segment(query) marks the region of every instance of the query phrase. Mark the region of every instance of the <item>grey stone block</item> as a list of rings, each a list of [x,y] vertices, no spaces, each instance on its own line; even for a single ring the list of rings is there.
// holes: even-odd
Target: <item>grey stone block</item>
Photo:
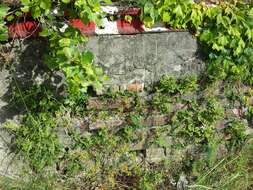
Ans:
[[[198,55],[198,46],[197,41],[189,32],[172,32],[168,33],[157,33],[149,34],[127,35],[96,36],[92,37],[86,46],[91,50],[93,50],[96,57],[94,62],[104,68],[106,74],[111,78],[106,84],[116,84],[120,85],[124,84],[128,84],[135,80],[136,81],[145,82],[145,84],[152,84],[160,80],[163,75],[172,75],[177,76],[193,74],[197,74],[204,70],[204,64]]]
[[[150,163],[157,163],[162,161],[166,158],[165,153],[165,152],[164,148],[150,148],[146,149],[146,161]]]

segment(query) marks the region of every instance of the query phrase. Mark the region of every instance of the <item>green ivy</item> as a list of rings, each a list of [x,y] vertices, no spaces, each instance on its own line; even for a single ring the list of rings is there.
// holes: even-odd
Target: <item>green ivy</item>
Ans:
[[[3,4],[0,4],[0,41],[4,41],[8,39],[8,35],[7,33],[8,31],[6,25],[5,27],[6,22],[4,21],[5,15],[6,17],[10,8],[7,6]]]
[[[98,91],[102,89],[102,82],[108,78],[103,73],[102,69],[93,65],[93,61],[94,57],[92,53],[86,50],[84,45],[87,41],[86,37],[77,29],[70,26],[67,22],[61,21],[59,23],[59,18],[65,16],[67,11],[69,18],[80,18],[85,23],[94,22],[98,25],[101,25],[101,19],[103,18],[104,14],[101,8],[101,2],[111,4],[110,0],[101,1],[103,0],[78,0],[74,1],[66,0],[57,1],[53,0],[21,0],[21,7],[14,10],[10,9],[8,6],[0,4],[0,40],[7,40],[8,37],[5,19],[6,15],[8,15],[7,20],[9,21],[13,20],[15,14],[20,16],[20,11],[25,13],[30,12],[33,18],[38,20],[43,28],[43,30],[40,34],[40,36],[49,38],[50,49],[45,57],[45,61],[52,70],[60,70],[66,75],[66,90],[70,95],[77,96],[86,92],[88,86],[91,86]]]
[[[242,1],[224,1],[216,6],[207,6],[203,3],[194,3],[190,0],[168,0],[158,1],[142,0],[139,4],[143,7],[142,16],[144,23],[148,26],[152,26],[157,21],[161,21],[174,28],[190,29],[198,38],[202,45],[207,47],[206,50],[209,55],[209,64],[207,69],[208,73],[208,78],[212,80],[224,79],[235,80],[240,80],[249,84],[253,84],[252,74],[253,48],[252,44],[253,36],[253,6]]]
[[[59,36],[58,33],[52,32],[50,38],[50,50],[49,55],[47,55],[45,59],[48,66],[53,70],[59,70],[64,72],[66,79],[66,84],[67,90],[70,95],[80,95],[80,93],[84,94],[89,86],[93,87],[97,90],[102,90],[102,82],[108,78],[104,74],[102,69],[92,64],[94,57],[92,53],[84,49],[83,45],[87,40],[80,32],[72,28],[68,28],[66,31]]]

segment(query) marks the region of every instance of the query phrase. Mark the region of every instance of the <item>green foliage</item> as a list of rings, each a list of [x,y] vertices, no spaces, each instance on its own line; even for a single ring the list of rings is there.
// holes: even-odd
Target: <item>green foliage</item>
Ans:
[[[224,112],[223,108],[220,105],[215,99],[210,99],[203,105],[199,104],[196,102],[191,102],[191,103],[188,109],[183,110],[179,111],[173,119],[173,125],[177,126],[179,135],[185,135],[192,140],[193,140],[198,143],[211,140],[215,131],[215,130],[214,126],[217,121],[223,118]]]
[[[97,90],[102,89],[102,81],[106,80],[102,70],[92,64],[94,57],[91,52],[87,51],[84,44],[87,40],[79,31],[70,26],[64,27],[68,23],[59,22],[59,17],[63,16],[66,9],[69,13],[68,18],[80,18],[86,23],[93,21],[100,25],[103,14],[100,6],[103,0],[78,0],[74,1],[66,0],[57,1],[51,0],[21,0],[22,4],[21,11],[26,12],[31,11],[33,17],[41,22],[44,29],[39,35],[49,38],[50,48],[45,58],[47,65],[53,70],[60,70],[66,75],[66,88],[68,95],[64,100],[57,98],[51,90],[44,86],[37,86],[23,93],[15,96],[13,100],[18,100],[19,105],[24,104],[28,113],[23,119],[20,125],[13,123],[8,123],[4,126],[12,133],[15,150],[23,155],[35,173],[40,174],[48,167],[57,164],[60,180],[66,181],[80,178],[81,184],[70,187],[77,189],[91,189],[95,188],[106,189],[120,189],[124,188],[143,189],[157,189],[168,188],[168,183],[171,173],[176,174],[177,178],[183,169],[190,174],[197,176],[196,186],[189,186],[193,189],[231,189],[235,187],[247,189],[250,185],[239,183],[245,178],[252,180],[252,176],[248,168],[252,169],[252,159],[247,155],[251,155],[252,150],[242,151],[238,157],[227,157],[221,160],[217,159],[218,146],[222,144],[230,149],[233,154],[246,141],[245,131],[246,127],[241,119],[230,119],[223,130],[227,138],[221,139],[217,130],[216,125],[219,120],[224,120],[224,106],[217,97],[192,97],[187,100],[182,96],[188,95],[192,92],[201,94],[200,90],[207,86],[201,86],[203,81],[194,76],[177,79],[166,75],[160,82],[156,90],[151,103],[152,110],[170,116],[169,125],[172,129],[168,134],[183,141],[178,144],[183,147],[190,142],[200,146],[206,151],[203,160],[180,155],[180,160],[185,164],[180,167],[175,167],[178,160],[174,160],[172,166],[154,164],[148,165],[142,163],[136,165],[137,153],[131,150],[131,145],[139,140],[136,130],[143,129],[140,115],[144,115],[141,109],[130,114],[131,126],[126,126],[121,130],[110,131],[105,129],[85,134],[79,133],[65,122],[67,132],[73,143],[63,150],[58,138],[56,131],[60,124],[58,116],[63,116],[65,106],[71,109],[69,117],[73,117],[79,113],[82,118],[85,112],[84,105],[87,99],[86,93],[89,86]],[[209,62],[207,70],[209,81],[226,80],[253,84],[252,73],[253,49],[252,45],[253,33],[253,10],[252,6],[239,1],[224,2],[216,6],[207,7],[204,3],[194,3],[190,0],[142,0],[138,2],[142,7],[142,19],[147,26],[151,26],[157,21],[162,21],[173,28],[190,29],[198,38],[209,54]],[[244,117],[250,121],[252,117],[252,107],[246,100],[250,95],[244,97],[231,87],[225,93],[226,98],[231,102],[241,101],[248,107]],[[13,20],[12,10],[1,4],[0,9],[0,40],[6,39],[5,17],[8,22]],[[54,185],[50,180],[48,185],[45,179],[37,177],[30,184],[31,189],[51,189]],[[163,138],[162,134],[150,129],[149,138],[155,138],[154,144],[164,148],[170,147]],[[96,115],[105,120],[109,112],[102,111]],[[185,105],[178,110],[174,110],[172,106],[177,103]],[[111,93],[110,97],[118,98]],[[30,189],[19,187],[15,189]],[[121,115],[125,113],[121,109]],[[125,17],[130,21],[130,17]]]
[[[178,91],[178,86],[177,81],[174,77],[168,76],[166,76],[162,78],[159,85],[159,88],[162,92],[174,94],[175,93]]]
[[[178,0],[180,1],[174,0],[169,0],[155,1],[143,0],[139,2],[143,7],[143,11],[142,15],[144,23],[148,26],[152,26],[156,20],[161,20],[166,23],[170,25],[174,28],[186,28],[187,26],[188,21],[190,21],[191,15],[191,5],[194,3],[190,0]]]
[[[196,76],[187,76],[180,79],[176,79],[175,77],[168,76],[164,76],[160,81],[157,90],[164,93],[175,94],[185,94],[189,92],[193,92],[197,90],[198,88],[198,83],[197,85],[198,79]]]
[[[5,5],[1,4],[0,11],[0,40],[4,40],[8,37],[4,19],[7,14],[8,14],[7,20],[10,21],[14,19],[14,13],[20,16],[21,12],[31,12],[33,18],[37,19],[42,23],[43,31],[39,34],[43,37],[49,38],[50,45],[50,49],[45,57],[45,61],[52,70],[60,70],[66,75],[66,90],[75,97],[86,92],[88,86],[92,86],[96,90],[101,90],[103,81],[107,79],[104,75],[102,69],[92,64],[94,57],[92,53],[86,50],[84,45],[87,40],[77,29],[71,27],[69,23],[59,22],[59,17],[64,16],[66,9],[69,14],[68,18],[80,18],[84,23],[88,23],[91,21],[95,22],[97,25],[101,25],[101,19],[103,16],[103,12],[101,8],[101,2],[110,3],[110,0],[102,1],[103,0],[88,1],[78,0],[74,1],[64,0],[60,1],[50,0],[21,0],[22,7],[17,8],[15,11],[7,12],[11,9]]]
[[[17,153],[21,153],[34,171],[39,172],[46,168],[44,167],[50,166],[55,163],[60,152],[60,145],[58,141],[58,138],[54,130],[55,130],[57,124],[55,122],[51,117],[50,114],[42,113],[37,116],[33,116],[29,115],[24,118],[21,125],[17,125],[9,124],[5,125],[5,128],[15,135],[14,142],[16,149]]]
[[[168,114],[171,113],[173,110],[172,102],[171,98],[162,94],[159,93],[157,94],[153,97],[152,102],[153,107],[159,111],[162,111],[160,112]]]
[[[22,178],[14,179],[16,180],[6,177],[0,177],[0,187],[5,190],[35,190],[33,189],[40,190],[62,190],[62,187],[58,186],[55,182],[56,178],[55,176],[48,173],[43,173],[43,175],[39,174],[32,174],[34,175],[29,174],[25,174],[26,180]]]
[[[53,1],[51,0],[21,0],[23,7],[20,9],[25,12],[31,11],[32,14],[34,18],[38,18],[42,15],[49,15],[51,10]]]
[[[152,170],[154,171],[150,170],[148,170],[142,173],[144,174],[141,176],[140,183],[138,187],[140,188],[138,189],[148,190],[152,190],[157,188],[160,183],[162,183],[164,179],[162,178],[164,178],[163,174],[158,171]]]
[[[252,85],[252,68],[251,64],[252,60],[252,51],[253,49],[252,44],[253,34],[252,27],[253,19],[252,15],[253,11],[252,5],[248,4],[243,1],[226,1],[222,2],[217,6],[211,6],[207,7],[204,3],[193,3],[191,0],[187,1],[166,0],[160,1],[141,0],[140,3],[143,8],[142,16],[145,24],[149,26],[153,25],[156,21],[162,21],[175,28],[188,28],[194,31],[199,40],[203,43],[203,45],[208,47],[207,52],[209,55],[210,62],[208,69],[209,78],[213,80],[221,79],[242,80]]]
[[[28,89],[24,90],[21,93],[17,87],[17,89],[13,89],[12,100],[13,104],[20,108],[21,107],[25,106],[26,111],[30,112],[39,113],[52,113],[56,112],[59,108],[60,106],[59,101],[56,97],[51,88],[45,85],[41,84],[42,85],[35,85]]]
[[[252,139],[243,147],[241,151],[235,154],[231,154],[225,158],[216,162],[211,168],[207,169],[203,169],[200,176],[196,182],[195,185],[191,185],[189,188],[193,190],[215,189],[222,190],[228,190],[232,189],[241,190],[250,189],[253,181],[252,169],[253,158],[252,160],[253,146]]]
[[[204,22],[201,30],[198,34],[200,41],[203,42],[212,50],[209,56],[211,64],[208,70],[211,78],[213,79],[217,78],[222,79],[241,80],[251,84],[252,77],[250,73],[252,69],[251,67],[252,57],[252,23],[253,19],[252,14],[252,7],[253,6],[238,2],[233,4],[224,2],[220,6],[216,7],[208,8],[204,13]]]
[[[72,28],[68,28],[60,37],[56,32],[51,33],[50,46],[50,50],[49,54],[46,58],[46,61],[49,67],[54,70],[56,69],[64,72],[66,77],[67,89],[70,95],[75,96],[81,95],[87,92],[87,88],[90,86],[97,90],[101,90],[102,86],[102,81],[107,80],[103,73],[102,69],[92,64],[94,57],[92,53],[88,51],[84,51],[80,50],[82,45],[86,42],[86,38],[78,31]]]
[[[5,27],[6,22],[4,21],[5,15],[6,17],[10,8],[7,6],[3,4],[0,4],[0,42],[3,41],[7,40],[8,38],[8,31],[6,25]]]
[[[246,124],[239,120],[234,120],[230,121],[227,125],[228,126],[224,129],[225,134],[230,135],[231,137],[230,141],[233,146],[237,145],[243,142],[246,138],[245,130],[246,126]]]

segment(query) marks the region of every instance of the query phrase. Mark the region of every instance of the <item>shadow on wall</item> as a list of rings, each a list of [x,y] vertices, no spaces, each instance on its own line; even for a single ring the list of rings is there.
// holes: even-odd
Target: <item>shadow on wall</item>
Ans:
[[[25,112],[25,105],[20,106],[18,107],[13,101],[14,94],[18,95],[21,99],[20,100],[22,103],[22,91],[29,89],[34,85],[50,84],[53,79],[54,84],[59,84],[62,79],[59,75],[57,76],[53,75],[53,73],[49,71],[48,67],[43,63],[43,57],[44,53],[49,49],[47,43],[44,39],[40,39],[36,39],[20,40],[15,40],[7,44],[3,44],[2,47],[0,45],[0,125],[9,119],[15,119],[15,117]]]

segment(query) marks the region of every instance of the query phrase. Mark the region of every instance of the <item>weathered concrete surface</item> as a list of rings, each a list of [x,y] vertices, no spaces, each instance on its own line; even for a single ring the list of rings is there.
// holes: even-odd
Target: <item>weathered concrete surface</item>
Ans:
[[[120,86],[129,84],[135,82],[145,83],[145,85],[149,85],[155,83],[164,75],[169,75],[180,76],[188,74],[195,74],[203,70],[203,63],[198,57],[198,45],[196,39],[194,39],[192,35],[187,32],[172,32],[170,33],[157,33],[149,34],[127,35],[116,35],[92,37],[87,44],[88,48],[92,50],[96,56],[95,63],[103,67],[106,73],[110,78],[110,80],[106,82],[106,86]]]
[[[43,63],[43,54],[47,46],[44,40],[38,39],[32,39],[23,42],[15,41],[0,47],[0,124],[4,122],[7,119],[13,119],[16,114],[16,107],[11,104],[11,100],[13,96],[14,91],[20,95],[19,90],[25,89],[34,84],[39,84],[43,81],[48,80],[48,72],[47,68]],[[9,59],[9,62],[5,61]]]
[[[22,109],[16,107],[11,103],[11,99],[13,95],[13,89],[18,93],[18,88],[21,89],[26,88],[30,86],[35,83],[39,83],[41,78],[46,79],[45,74],[46,67],[43,66],[42,59],[43,53],[42,53],[45,49],[45,43],[41,43],[44,41],[33,39],[35,40],[29,40],[23,42],[19,41],[15,41],[11,42],[0,47],[0,176],[2,175],[10,177],[17,177],[23,166],[23,161],[16,155],[10,150],[11,142],[11,137],[3,128],[3,123],[9,120],[16,120],[21,112],[22,114]]]
[[[11,152],[10,147],[11,142],[11,138],[8,133],[0,128],[0,177],[3,176],[11,177],[11,178],[19,176],[22,168],[23,168],[23,162],[20,158],[19,156],[14,153]]]
[[[7,117],[7,116],[9,112],[5,109],[4,110],[4,106],[7,106],[8,102],[5,100],[4,95],[7,93],[8,89],[8,84],[9,82],[7,76],[8,78],[9,72],[6,70],[2,70],[4,71],[0,71],[0,98],[1,96],[0,101],[0,124],[3,120],[3,118]]]

